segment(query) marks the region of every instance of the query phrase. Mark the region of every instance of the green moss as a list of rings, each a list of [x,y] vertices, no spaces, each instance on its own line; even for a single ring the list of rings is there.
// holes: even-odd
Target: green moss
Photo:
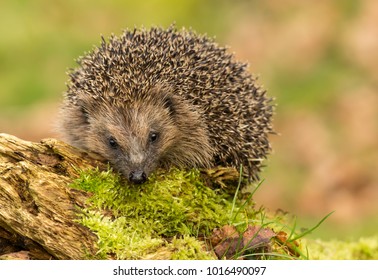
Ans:
[[[334,240],[330,241],[314,240],[304,240],[304,245],[308,246],[309,254],[309,258],[317,260],[378,260],[378,236],[373,236],[371,237],[362,237],[356,241],[344,241]]]
[[[194,170],[187,172],[172,170],[168,173],[153,175],[147,183],[139,186],[129,185],[111,171],[103,172],[94,170],[83,172],[79,178],[73,182],[72,187],[82,189],[93,194],[90,199],[90,209],[83,210],[80,222],[96,233],[99,239],[99,247],[98,258],[106,258],[109,254],[119,259],[137,259],[142,258],[162,246],[167,246],[167,238],[175,237],[167,248],[173,251],[171,258],[196,259],[208,259],[209,255],[205,252],[203,243],[190,236],[209,235],[214,228],[223,226],[229,222],[232,205],[232,198],[220,190],[214,190],[204,185],[199,172]],[[235,221],[240,223],[245,220],[245,213],[240,213]],[[185,249],[175,250],[179,243]]]
[[[143,226],[144,230],[156,235],[174,236],[178,233],[183,234],[204,234],[216,227],[227,223],[229,217],[225,214],[231,209],[231,203],[228,196],[219,190],[213,190],[203,184],[199,177],[200,175],[198,171],[185,172],[172,169],[169,173],[152,176],[148,183],[138,186],[128,185],[110,171],[105,172],[91,171],[86,172],[71,186],[94,193],[90,200],[95,209],[112,210],[114,217],[122,217],[126,219],[129,226],[139,229]]]
[[[208,251],[204,250],[205,243],[199,242],[196,238],[189,236],[185,236],[182,238],[174,238],[171,242],[170,247],[173,252],[171,258],[173,260],[183,260],[200,259],[205,260],[214,259],[216,255],[211,255]]]
[[[111,256],[117,259],[137,259],[141,258],[147,254],[152,252],[164,244],[165,241],[161,238],[154,238],[150,235],[144,232],[140,232],[135,228],[129,226],[129,221],[127,221],[125,217],[112,218],[106,217],[95,211],[87,211],[82,214],[82,224],[86,226],[96,233],[99,239],[98,244],[100,249],[97,253],[96,258],[105,259]]]

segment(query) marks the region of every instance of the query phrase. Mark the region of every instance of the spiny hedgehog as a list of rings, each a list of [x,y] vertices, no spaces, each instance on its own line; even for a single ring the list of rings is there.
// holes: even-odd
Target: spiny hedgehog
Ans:
[[[270,150],[267,134],[272,133],[271,123],[273,107],[264,90],[255,84],[256,80],[247,70],[247,65],[239,62],[223,47],[218,46],[213,40],[185,29],[179,30],[172,26],[167,29],[157,28],[127,30],[119,37],[112,35],[108,41],[102,39],[101,45],[77,60],[79,67],[70,71],[70,77],[60,115],[59,128],[66,140],[73,145],[99,154],[110,162],[112,166],[132,182],[137,184],[145,182],[149,174],[158,167],[178,166],[183,167],[210,167],[218,165],[239,167],[243,165],[244,175],[252,179],[258,179],[262,161]]]

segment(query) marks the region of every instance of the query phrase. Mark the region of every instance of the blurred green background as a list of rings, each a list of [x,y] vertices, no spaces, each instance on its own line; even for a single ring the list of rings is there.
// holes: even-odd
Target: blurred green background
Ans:
[[[299,1],[292,0],[238,1],[197,0],[97,1],[2,0],[0,7],[0,132],[10,133],[24,139],[36,141],[46,137],[56,137],[53,125],[65,86],[67,69],[75,66],[75,59],[100,42],[100,35],[120,34],[124,28],[157,25],[166,27],[175,22],[177,26],[191,27],[199,33],[205,33],[217,40],[222,45],[227,45],[240,60],[249,62],[251,72],[259,76],[259,81],[275,99],[278,105],[275,117],[275,129],[281,135],[272,137],[274,151],[267,162],[267,167],[262,177],[267,178],[255,198],[257,203],[273,211],[282,209],[298,217],[298,224],[305,227],[314,225],[329,212],[336,211],[322,227],[313,233],[313,237],[348,239],[375,234],[378,228],[378,23],[378,1],[369,0]]]

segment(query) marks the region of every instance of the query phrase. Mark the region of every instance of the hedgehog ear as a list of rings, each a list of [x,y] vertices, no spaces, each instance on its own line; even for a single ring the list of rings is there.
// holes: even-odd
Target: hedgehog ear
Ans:
[[[174,96],[166,95],[163,99],[163,103],[164,107],[168,109],[169,110],[169,114],[172,116],[176,115],[176,110],[175,101],[173,97]]]
[[[83,105],[79,107],[80,109],[81,114],[83,121],[87,124],[89,124],[89,115],[88,111],[85,106],[83,106]]]
[[[169,86],[165,85],[155,85],[151,90],[150,95],[151,97],[152,95],[155,100],[161,100],[163,106],[169,110],[169,114],[173,117],[176,113],[176,103],[177,105],[176,99],[173,93],[173,91]]]
[[[90,111],[94,111],[92,110],[91,110],[94,105],[92,101],[92,103],[87,100],[86,98],[82,98],[77,101],[77,105],[80,113],[80,117],[83,123],[88,124],[89,124],[89,121]]]

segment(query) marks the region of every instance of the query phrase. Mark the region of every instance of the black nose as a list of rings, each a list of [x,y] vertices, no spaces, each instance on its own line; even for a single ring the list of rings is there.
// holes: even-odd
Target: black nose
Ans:
[[[147,179],[147,176],[144,171],[140,170],[138,170],[130,172],[129,177],[129,181],[135,184],[140,184],[144,183]]]

